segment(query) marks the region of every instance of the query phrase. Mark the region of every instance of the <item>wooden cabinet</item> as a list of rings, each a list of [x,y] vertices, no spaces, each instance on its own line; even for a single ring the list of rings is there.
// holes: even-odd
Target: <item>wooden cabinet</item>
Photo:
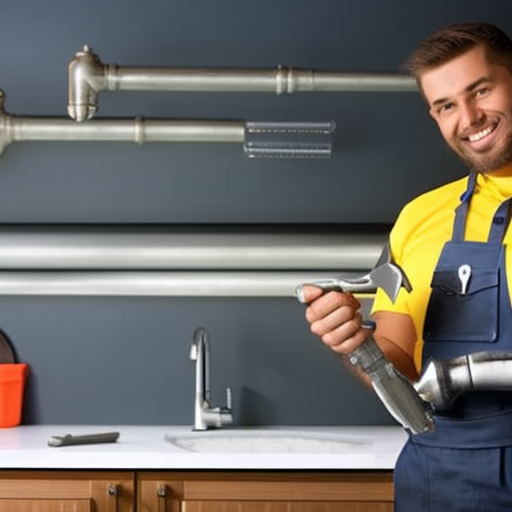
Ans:
[[[393,512],[393,485],[391,472],[364,472],[358,473],[328,472],[184,472],[140,472],[137,478],[137,512],[342,512]]]
[[[132,512],[134,500],[134,472],[106,472],[96,471],[92,472],[74,471],[0,471],[0,512]]]
[[[200,472],[192,471],[124,472],[102,471],[36,471],[15,470],[0,472],[0,512],[313,512],[393,512],[393,485],[391,472],[338,472],[222,471]]]

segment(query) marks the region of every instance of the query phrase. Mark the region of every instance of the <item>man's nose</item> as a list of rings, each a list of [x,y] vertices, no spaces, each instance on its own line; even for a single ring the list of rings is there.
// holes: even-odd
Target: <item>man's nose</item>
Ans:
[[[483,119],[484,115],[484,111],[478,107],[479,106],[472,102],[465,103],[461,103],[459,106],[460,118],[460,125],[462,129],[471,127],[478,124]]]

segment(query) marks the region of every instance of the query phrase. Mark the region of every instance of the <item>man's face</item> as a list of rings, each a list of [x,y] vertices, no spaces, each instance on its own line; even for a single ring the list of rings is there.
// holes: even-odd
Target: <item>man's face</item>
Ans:
[[[421,86],[429,106],[431,115],[438,125],[445,140],[452,149],[476,171],[487,173],[500,170],[505,166],[512,163],[512,74],[506,67],[489,61],[484,48],[479,46],[440,66],[424,72],[421,76]]]

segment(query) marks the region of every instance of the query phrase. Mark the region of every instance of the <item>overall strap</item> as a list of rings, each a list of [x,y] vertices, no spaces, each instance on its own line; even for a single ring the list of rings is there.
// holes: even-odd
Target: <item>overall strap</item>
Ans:
[[[510,206],[512,201],[511,197],[500,204],[493,218],[492,224],[488,239],[488,242],[494,242],[501,243],[505,235],[510,219]]]
[[[471,198],[475,190],[477,173],[472,170],[468,177],[468,183],[466,191],[460,197],[461,202],[455,211],[455,218],[453,230],[452,241],[456,242],[460,242],[464,241],[467,215]],[[504,237],[510,221],[512,198],[509,198],[499,205],[494,215],[488,238],[488,242],[502,243]]]
[[[476,186],[476,172],[472,169],[468,177],[468,182],[466,190],[460,197],[461,202],[455,211],[455,218],[453,230],[452,241],[456,242],[460,242],[464,241],[467,215],[470,201]]]

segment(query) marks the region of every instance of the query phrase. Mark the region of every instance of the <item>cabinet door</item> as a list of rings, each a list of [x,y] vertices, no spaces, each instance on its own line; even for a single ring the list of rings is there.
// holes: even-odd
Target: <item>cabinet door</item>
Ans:
[[[276,471],[263,473],[235,472],[221,472],[204,473],[191,471],[174,473],[164,471],[155,473],[142,472],[137,475],[138,512],[312,512],[393,512],[393,488],[392,473],[388,472],[383,473],[281,472]]]
[[[149,473],[146,472],[137,474],[137,512],[182,512],[187,509],[182,509],[184,481],[178,478],[176,480],[172,475],[166,472],[158,473]]]
[[[132,512],[134,497],[134,473],[104,472],[42,471],[20,471],[0,471],[0,512]]]
[[[41,500],[35,499],[0,499],[0,512],[94,512],[92,500],[85,500],[65,499],[59,500],[45,499]]]

